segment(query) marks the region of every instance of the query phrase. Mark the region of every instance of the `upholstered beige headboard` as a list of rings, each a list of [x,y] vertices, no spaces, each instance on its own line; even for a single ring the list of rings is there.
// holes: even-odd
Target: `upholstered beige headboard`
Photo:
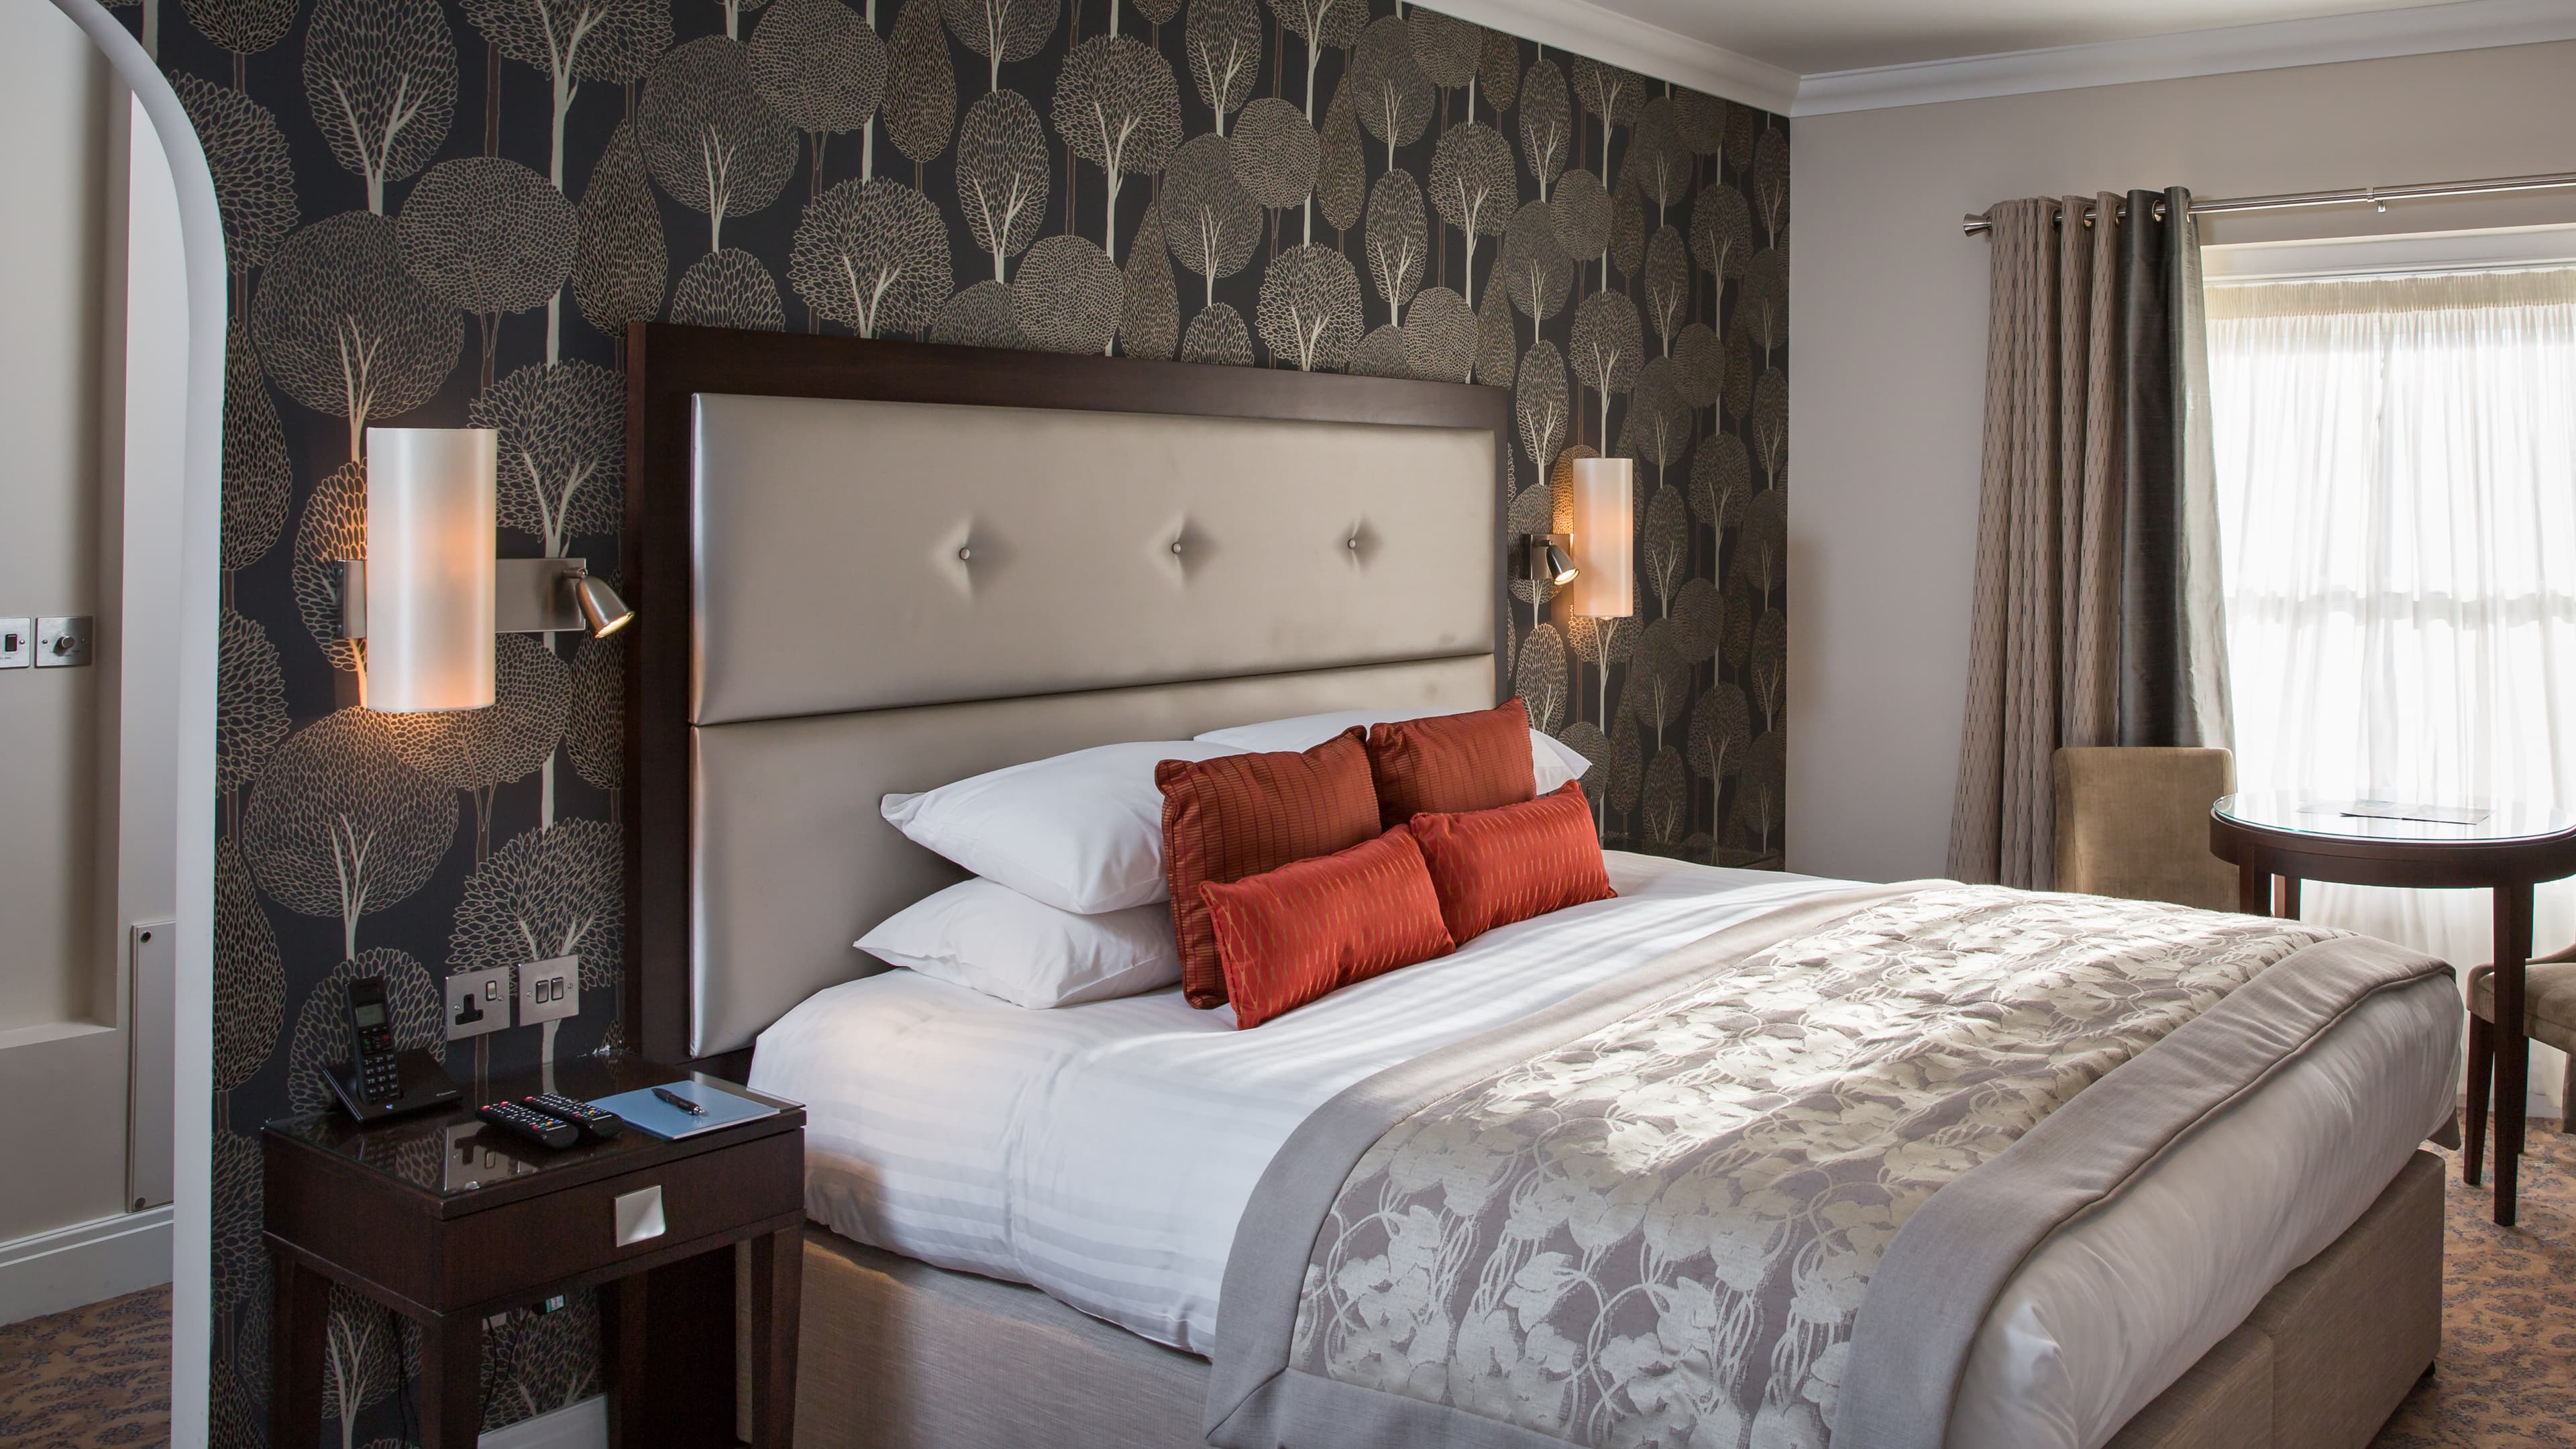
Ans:
[[[629,535],[639,615],[630,694],[635,969],[629,972],[630,1042],[669,1060],[735,1053],[807,994],[876,968],[852,943],[866,928],[959,875],[881,821],[878,798],[1091,744],[1188,735],[1231,723],[1346,707],[1471,708],[1495,700],[1508,407],[1500,390],[1172,364],[653,327],[637,337]]]

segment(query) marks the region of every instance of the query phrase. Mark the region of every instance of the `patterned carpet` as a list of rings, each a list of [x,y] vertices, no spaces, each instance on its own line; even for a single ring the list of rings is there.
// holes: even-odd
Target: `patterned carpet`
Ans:
[[[2415,1390],[2375,1441],[2374,1449],[2526,1449],[2576,1444],[2576,1140],[2557,1133],[2557,1122],[2534,1119],[2519,1177],[2520,1206],[2516,1228],[2499,1228],[2490,1220],[2491,1190],[2463,1185],[2452,1153],[2447,1189],[2446,1302],[2439,1371]]]
[[[63,1313],[0,1327],[0,1449],[80,1449],[167,1444],[169,1435],[169,1290],[166,1285]]]
[[[2487,1217],[2489,1194],[2460,1183],[2455,1162],[2449,1174],[2446,1307],[2440,1372],[2421,1384],[2375,1441],[2374,1449],[2548,1449],[2576,1444],[2576,1140],[2557,1134],[2555,1122],[2534,1121],[2522,1174],[2520,1224],[2499,1229]],[[167,1320],[170,1293],[165,1286],[46,1318],[0,1327],[0,1449],[89,1449],[163,1444],[168,1432]]]

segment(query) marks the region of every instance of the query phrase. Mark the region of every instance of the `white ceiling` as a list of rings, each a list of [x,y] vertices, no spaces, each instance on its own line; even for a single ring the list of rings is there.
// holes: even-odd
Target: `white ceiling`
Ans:
[[[2420,7],[2424,0],[1593,0],[1603,8],[1801,75],[1925,62],[2181,33],[2242,25]]]
[[[1434,7],[1540,42],[1777,112],[1804,115],[2576,39],[2576,0],[1825,0],[1428,0]]]

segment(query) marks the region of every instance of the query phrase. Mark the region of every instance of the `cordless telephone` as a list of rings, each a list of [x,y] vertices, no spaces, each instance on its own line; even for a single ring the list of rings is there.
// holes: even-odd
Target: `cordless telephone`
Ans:
[[[382,977],[356,978],[347,983],[345,1010],[352,1041],[351,1071],[362,1100],[372,1104],[389,1102],[399,1095],[400,1078]]]
[[[362,1123],[455,1101],[460,1093],[438,1062],[426,1050],[397,1051],[394,1040],[392,1014],[383,977],[356,977],[345,982],[344,1015],[352,1044],[349,1061],[323,1067],[324,1078],[349,1115]]]

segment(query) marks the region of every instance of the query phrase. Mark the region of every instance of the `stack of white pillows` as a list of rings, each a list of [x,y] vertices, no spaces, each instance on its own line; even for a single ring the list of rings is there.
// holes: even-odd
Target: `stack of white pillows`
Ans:
[[[1163,797],[1154,779],[1157,762],[1310,749],[1353,727],[1426,717],[1421,711],[1339,711],[1214,730],[1188,740],[1110,744],[998,770],[927,791],[884,796],[881,813],[910,839],[966,869],[974,878],[934,894],[880,923],[855,944],[878,958],[1021,1006],[1042,1009],[1128,996],[1175,985],[1182,976],[1169,903],[1162,825]],[[1531,730],[1533,775],[1541,797],[1582,775],[1589,762],[1559,741]]]

